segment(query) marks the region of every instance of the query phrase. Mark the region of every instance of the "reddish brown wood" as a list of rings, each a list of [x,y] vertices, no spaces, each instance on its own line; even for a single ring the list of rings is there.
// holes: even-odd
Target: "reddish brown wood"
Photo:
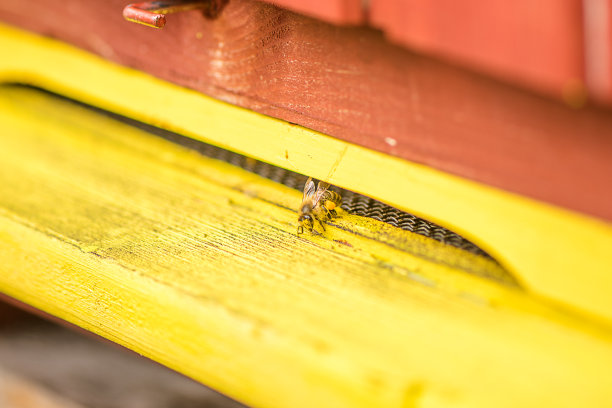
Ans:
[[[391,38],[421,52],[442,57],[550,94],[560,98],[576,97],[570,93],[579,91],[578,85],[584,80],[583,64],[582,0],[485,0],[371,0],[371,18],[375,24],[385,29]]]
[[[408,51],[385,41],[381,33],[367,28],[339,28],[259,2],[244,0],[232,0],[217,20],[209,21],[196,11],[168,16],[168,26],[162,31],[125,22],[121,15],[123,0],[65,0],[60,3],[50,0],[5,0],[0,4],[0,18],[33,30],[62,39],[117,62],[197,90],[231,103],[312,128],[348,141],[434,167],[461,176],[612,221],[612,191],[609,187],[612,170],[612,114],[599,108],[572,109],[562,104]],[[151,59],[152,54],[165,54],[165,59]]]
[[[356,24],[363,23],[365,19],[365,12],[362,6],[362,0],[269,0],[263,0],[269,3],[297,12],[326,21],[337,24]]]
[[[0,293],[0,328],[9,325],[19,323],[26,321],[30,319],[30,315],[6,302],[7,298]]]

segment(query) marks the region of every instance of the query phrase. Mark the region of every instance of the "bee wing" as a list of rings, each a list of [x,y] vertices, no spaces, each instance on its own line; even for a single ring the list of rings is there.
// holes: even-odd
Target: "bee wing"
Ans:
[[[315,194],[315,185],[311,177],[309,177],[305,184],[304,189],[303,196],[303,200]]]
[[[314,205],[316,206],[321,199],[323,197],[330,186],[330,184],[326,182],[320,181],[318,184],[318,186],[314,196],[313,201]]]

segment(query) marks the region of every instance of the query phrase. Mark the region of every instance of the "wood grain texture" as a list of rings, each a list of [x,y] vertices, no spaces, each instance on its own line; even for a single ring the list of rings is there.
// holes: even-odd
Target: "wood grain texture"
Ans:
[[[17,0],[6,0],[0,3],[0,19],[66,41],[126,66],[135,68],[233,104],[308,127],[356,144],[384,152],[492,186],[612,221],[612,191],[609,187],[609,176],[612,172],[612,115],[607,111],[592,107],[576,110],[561,104],[415,54],[386,42],[381,33],[365,28],[339,28],[258,2],[243,0],[233,0],[217,20],[211,21],[194,12],[172,15],[166,29],[155,30],[125,22],[117,11],[124,4],[120,1],[70,0],[59,3],[47,0],[33,0],[27,4]]]
[[[326,236],[295,236],[295,205],[300,199],[299,193],[223,163],[202,157],[113,120],[26,89],[1,88],[0,117],[5,130],[0,137],[0,291],[134,349],[254,407],[408,407],[416,404],[434,407],[595,406],[612,398],[612,378],[606,375],[612,362],[612,327],[560,309],[542,298],[465,273],[460,264],[488,267],[472,255],[448,256],[456,250],[401,230],[407,247],[387,244],[331,225]],[[341,220],[364,231],[376,231],[376,225],[345,214]],[[437,259],[419,255],[409,248],[415,248],[444,256]]]
[[[610,225],[581,215],[506,193],[463,179],[338,140],[311,130],[235,107],[111,63],[65,44],[1,26],[0,47],[10,52],[11,59],[0,60],[0,80],[33,84],[110,111],[122,113],[146,123],[153,124],[294,171],[301,172],[341,187],[361,193],[456,231],[491,254],[529,290],[581,310],[612,320],[612,274],[612,260],[609,249],[612,245],[612,229]],[[81,84],[91,78],[97,78],[85,88]],[[44,67],[37,62],[42,59],[46,61]]]

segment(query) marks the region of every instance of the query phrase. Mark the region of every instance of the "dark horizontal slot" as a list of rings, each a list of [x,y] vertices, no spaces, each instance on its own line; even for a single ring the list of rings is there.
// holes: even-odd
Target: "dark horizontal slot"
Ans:
[[[226,162],[256,174],[300,191],[303,189],[307,176],[294,172],[227,150],[157,127],[65,97],[43,89],[35,88],[38,90],[79,105],[140,129],[169,141],[198,152],[204,156]],[[371,198],[348,190],[332,187],[341,194],[342,198],[341,208],[349,213],[378,220],[398,228],[418,234],[448,245],[494,260],[490,255],[470,241],[456,233],[434,223],[390,206]]]

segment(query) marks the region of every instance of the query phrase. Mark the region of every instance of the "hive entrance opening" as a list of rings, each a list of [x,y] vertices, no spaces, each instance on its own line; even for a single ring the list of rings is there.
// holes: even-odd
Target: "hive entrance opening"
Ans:
[[[113,119],[145,131],[153,135],[196,152],[206,157],[222,161],[286,186],[302,192],[308,176],[291,171],[197,140],[111,112],[43,90],[34,88],[39,91],[97,112]],[[347,213],[376,220],[397,228],[417,234],[488,260],[497,263],[488,253],[467,239],[452,231],[434,223],[393,207],[367,196],[332,186],[331,188],[341,194],[342,198],[341,208]],[[516,280],[508,273],[508,279],[502,279],[504,283],[516,285]]]

